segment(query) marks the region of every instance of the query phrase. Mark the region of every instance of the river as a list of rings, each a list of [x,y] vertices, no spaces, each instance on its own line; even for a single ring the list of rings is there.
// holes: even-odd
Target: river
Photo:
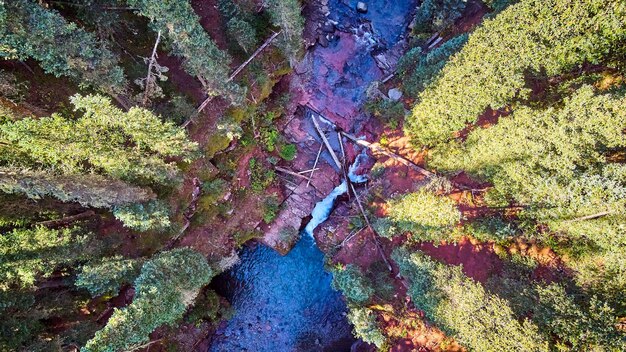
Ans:
[[[209,351],[214,352],[254,351],[259,352],[318,351],[347,352],[355,340],[351,333],[351,327],[345,317],[347,308],[341,294],[331,288],[332,275],[324,270],[324,254],[318,249],[312,236],[313,229],[327,218],[337,197],[346,192],[345,183],[340,183],[327,198],[320,201],[312,213],[313,218],[301,235],[301,239],[287,255],[283,256],[269,247],[257,243],[247,244],[240,254],[241,262],[232,269],[216,278],[215,290],[230,301],[236,312],[233,318],[221,327],[215,335]],[[365,98],[365,92],[371,81],[382,79],[383,71],[378,68],[372,55],[391,48],[401,39],[416,4],[415,0],[388,0],[366,1],[369,11],[363,15],[356,11],[357,1],[345,0],[328,0],[329,20],[333,21],[338,33],[326,48],[318,44],[310,50],[314,71],[321,74],[312,77],[309,84],[313,85],[311,102],[322,111],[342,112],[329,117],[345,129],[353,123],[353,115],[360,110]],[[337,56],[342,56],[343,64],[337,66]],[[360,177],[352,180],[360,183],[366,180]]]

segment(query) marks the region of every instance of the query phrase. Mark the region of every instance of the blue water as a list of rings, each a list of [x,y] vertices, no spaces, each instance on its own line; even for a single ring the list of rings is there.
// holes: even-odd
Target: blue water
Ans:
[[[329,286],[333,276],[324,270],[324,254],[317,248],[311,236],[304,235],[295,247],[285,256],[268,247],[258,244],[244,249],[241,255],[241,264],[219,278],[224,284],[220,293],[230,300],[237,314],[216,335],[209,352],[256,351],[260,352],[319,351],[348,352],[354,339],[351,333],[351,327],[345,318],[346,306],[340,294]]]

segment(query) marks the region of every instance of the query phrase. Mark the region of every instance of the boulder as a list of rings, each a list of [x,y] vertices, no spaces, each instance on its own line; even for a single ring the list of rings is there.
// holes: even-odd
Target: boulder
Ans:
[[[388,95],[391,100],[394,101],[399,101],[401,98],[403,94],[398,88],[393,88],[388,91]]]
[[[368,9],[367,4],[365,2],[359,1],[357,4],[356,8],[359,13],[367,13]]]
[[[334,23],[330,21],[326,21],[322,26],[321,28],[323,32],[328,33],[332,33],[335,31],[335,27]]]

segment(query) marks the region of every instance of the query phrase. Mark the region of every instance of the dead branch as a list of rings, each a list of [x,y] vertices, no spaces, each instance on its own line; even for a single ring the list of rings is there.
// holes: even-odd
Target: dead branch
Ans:
[[[275,166],[275,170],[279,171],[280,172],[294,176],[307,180],[309,180],[309,178],[299,173],[294,172],[290,170],[277,166]]]
[[[569,220],[565,221],[565,223],[570,223],[583,221],[596,219],[602,217],[615,213],[615,211],[605,211],[603,212],[602,212],[590,215],[584,216]]]
[[[94,216],[95,212],[92,210],[88,210],[81,213],[75,215],[69,216],[59,219],[51,220],[35,223],[34,226],[57,227],[69,224],[73,222]]]
[[[276,32],[261,45],[247,60],[234,70],[232,74],[229,77],[226,82],[230,82],[257,56],[283,31]],[[182,126],[183,128],[187,127],[198,114],[204,110],[209,103],[216,97],[214,96],[209,96],[203,101],[194,113]]]
[[[146,106],[148,100],[148,96],[149,92],[154,80],[152,78],[152,71],[157,55],[157,48],[160,41],[161,35],[161,31],[159,30],[153,49],[150,59],[148,67],[148,72],[146,78],[145,88],[142,101],[142,106]]]
[[[148,347],[152,345],[161,341],[162,340],[161,338],[156,340],[150,341],[149,342],[132,348],[128,350],[123,351],[125,352],[130,352],[135,351],[139,349]]]
[[[306,170],[298,172],[300,174],[305,174],[311,172],[313,172],[319,170],[319,168],[314,168],[312,169]]]
[[[233,80],[248,64],[274,40],[282,31],[281,29],[280,31],[276,32],[259,47],[252,55],[233,72],[229,78],[228,82],[229,81]]]
[[[348,176],[346,164],[346,158],[345,151],[343,146],[342,137],[340,132],[337,132],[337,136],[340,144],[340,148],[342,153],[342,169],[344,178],[349,185],[351,185],[351,182]],[[351,199],[350,192],[347,192],[348,194],[349,199]]]
[[[382,248],[378,240],[376,231],[375,231],[370,222],[360,201],[359,197],[356,192],[353,185],[350,183],[350,187],[355,197],[358,206],[364,218],[368,228],[372,231],[372,237],[379,253],[383,259],[389,271],[392,273],[393,269]]]
[[[320,148],[319,149],[313,166],[313,170],[311,172],[309,176],[309,180],[307,183],[307,188],[309,187],[313,176],[314,172],[316,169],[321,153],[323,149],[323,144],[320,144]]]
[[[352,135],[344,132],[341,132],[344,136],[356,143],[363,146],[392,158],[397,161],[417,171],[427,177],[431,178],[436,176],[435,174],[417,165],[411,161],[384,148],[376,144],[371,143],[364,140],[359,139]]]
[[[354,233],[345,238],[339,246],[336,247],[338,248],[343,247],[345,244],[365,229],[368,227],[362,227],[362,228],[358,230]]]

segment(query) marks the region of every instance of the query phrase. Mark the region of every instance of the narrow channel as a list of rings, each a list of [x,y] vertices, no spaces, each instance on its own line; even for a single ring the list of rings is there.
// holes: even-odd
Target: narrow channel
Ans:
[[[316,244],[312,234],[314,229],[328,218],[338,198],[347,191],[347,183],[343,179],[327,197],[317,203],[311,214],[311,219],[301,234],[301,239],[285,257],[267,246],[257,243],[249,244],[240,252],[241,263],[215,279],[215,290],[230,301],[235,311],[234,316],[219,328],[208,351],[213,352],[256,351],[260,352],[311,351],[348,352],[355,341],[351,326],[345,316],[347,309],[341,294],[331,288],[332,275],[324,269],[325,257]],[[310,77],[313,87],[312,100],[326,109],[345,112],[344,116],[354,125],[357,116],[347,116],[360,110],[365,100],[365,92],[370,82],[382,79],[383,73],[377,66],[374,56],[378,52],[397,47],[407,29],[416,0],[367,0],[368,12],[362,13],[356,11],[357,0],[324,0],[329,9],[328,19],[341,34],[333,36],[325,46],[318,44],[310,50],[314,71],[326,73]],[[367,177],[353,174],[365,155],[359,154],[350,169],[349,178],[354,183],[365,182]],[[337,68],[335,57],[349,55],[346,65]]]

